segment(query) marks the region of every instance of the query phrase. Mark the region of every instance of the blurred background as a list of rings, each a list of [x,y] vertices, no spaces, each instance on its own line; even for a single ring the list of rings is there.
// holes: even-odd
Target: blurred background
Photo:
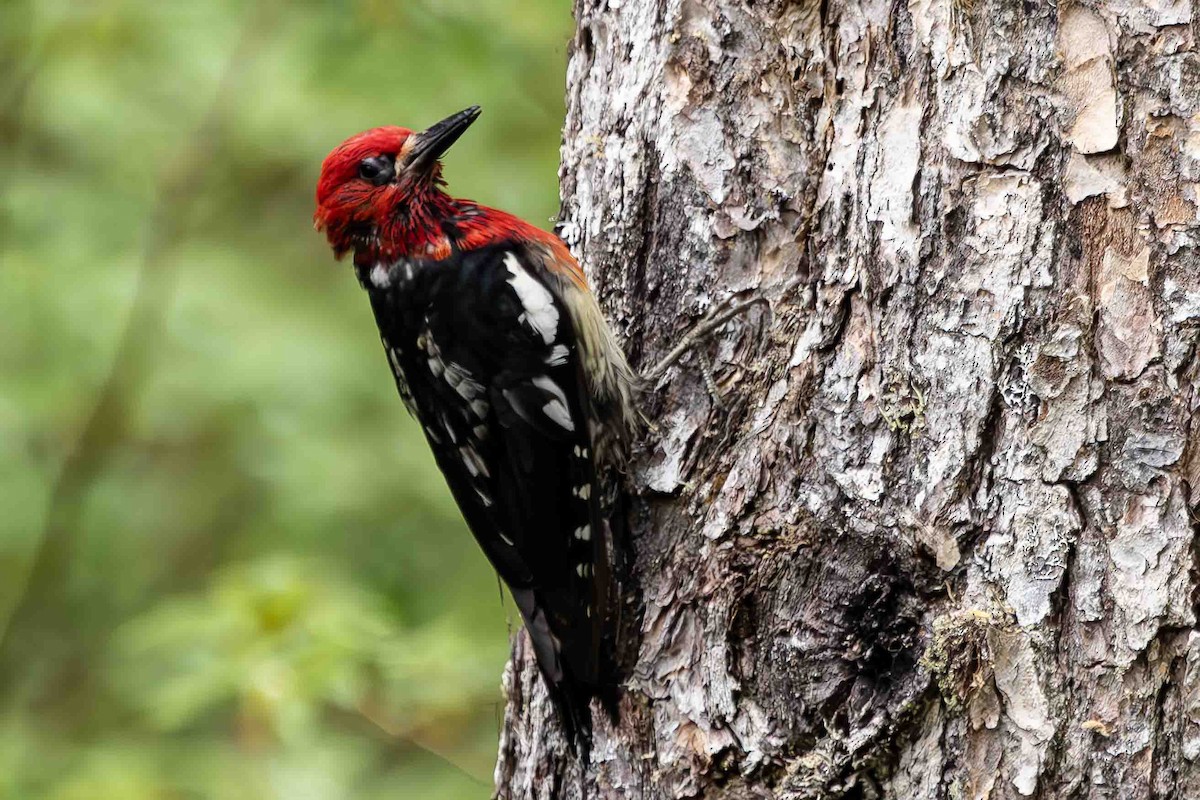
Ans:
[[[570,11],[567,0],[365,0],[339,2],[4,0],[0,3],[0,800],[487,798],[502,713],[500,678],[516,616],[454,507],[425,446],[396,396],[367,303],[347,264],[336,264],[311,223],[315,180],[324,155],[347,135],[381,123],[422,127],[475,102],[486,113],[449,155],[446,174],[455,193],[510,210],[546,228],[557,208],[557,165]]]

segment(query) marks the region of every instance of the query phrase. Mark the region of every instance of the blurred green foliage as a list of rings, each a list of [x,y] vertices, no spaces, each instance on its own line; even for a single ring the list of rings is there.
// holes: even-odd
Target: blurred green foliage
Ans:
[[[336,265],[310,221],[315,178],[324,154],[352,132],[383,123],[420,127],[476,102],[486,113],[450,154],[446,174],[454,191],[547,225],[557,208],[556,167],[570,11],[565,0],[239,1],[3,0],[0,20],[0,799],[109,800],[196,798],[486,798],[502,709],[499,685],[511,618],[492,573],[462,524],[423,442],[397,400],[366,301],[346,264]]]

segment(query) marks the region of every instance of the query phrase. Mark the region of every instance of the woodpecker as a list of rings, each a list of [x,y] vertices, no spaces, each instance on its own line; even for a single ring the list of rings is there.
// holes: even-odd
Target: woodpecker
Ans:
[[[395,126],[373,128],[347,139],[325,158],[317,188],[314,227],[324,232],[337,259],[350,252],[358,280],[367,293],[401,400],[418,422],[472,534],[508,588],[522,616],[542,674],[571,736],[590,734],[590,702],[602,683],[602,647],[613,617],[614,489],[634,422],[635,376],[587,285],[580,266],[560,239],[510,214],[447,194],[440,159],[481,113],[475,105],[418,132]]]

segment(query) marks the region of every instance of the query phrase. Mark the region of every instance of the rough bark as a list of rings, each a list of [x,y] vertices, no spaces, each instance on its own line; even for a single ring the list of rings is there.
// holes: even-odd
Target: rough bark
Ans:
[[[724,328],[707,348],[724,401],[715,404],[693,359],[672,370],[644,402],[655,424],[629,474],[634,551],[626,687],[615,726],[598,716],[591,763],[578,765],[559,735],[527,649],[518,644],[505,678],[509,703],[496,780],[501,798],[689,798],[1200,798],[1200,644],[1194,483],[1200,475],[1197,332],[1200,321],[1200,12],[1186,0],[1099,0],[1081,4],[979,0],[781,2],[777,0],[577,0],[563,161],[564,236],[581,258],[635,361],[649,366],[716,303],[761,293],[771,304]]]

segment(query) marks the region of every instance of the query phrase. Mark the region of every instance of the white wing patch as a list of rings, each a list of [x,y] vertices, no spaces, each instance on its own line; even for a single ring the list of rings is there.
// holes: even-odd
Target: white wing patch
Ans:
[[[466,445],[459,448],[461,457],[466,467],[473,477],[477,477],[482,476],[489,479],[491,476],[486,464],[475,449],[471,445]]]
[[[483,386],[471,376],[465,368],[453,361],[445,362],[445,379],[456,392],[465,400],[469,402],[483,394]]]
[[[559,311],[549,290],[528,272],[515,254],[510,253],[505,256],[505,265],[511,276],[508,281],[516,293],[524,309],[519,319],[531,326],[542,338],[545,344],[552,344],[556,337],[559,320]]]
[[[445,412],[440,412],[439,414],[442,427],[450,439],[451,443],[456,445],[459,443],[459,439],[455,431],[455,427]]]
[[[373,285],[379,289],[385,289],[390,288],[391,284],[390,267],[381,262],[377,262],[372,269],[370,273],[370,279]]]
[[[489,409],[487,401],[483,399],[484,387],[465,367],[453,361],[446,360],[428,327],[418,339],[418,346],[423,347],[428,356],[427,363],[431,374],[436,378],[443,378],[456,393],[467,403],[474,414],[481,419],[487,416]]]
[[[556,344],[545,358],[545,363],[550,366],[560,366],[567,362],[569,354],[569,350],[565,344]]]
[[[417,418],[417,408],[402,367],[400,350],[390,346],[386,339],[381,339],[387,352],[398,391],[410,415]]]
[[[567,431],[573,432],[575,428],[574,422],[571,418],[567,398],[559,386],[547,376],[541,375],[532,378],[532,384],[548,394],[549,398],[543,407],[542,411],[549,419],[560,427]]]

